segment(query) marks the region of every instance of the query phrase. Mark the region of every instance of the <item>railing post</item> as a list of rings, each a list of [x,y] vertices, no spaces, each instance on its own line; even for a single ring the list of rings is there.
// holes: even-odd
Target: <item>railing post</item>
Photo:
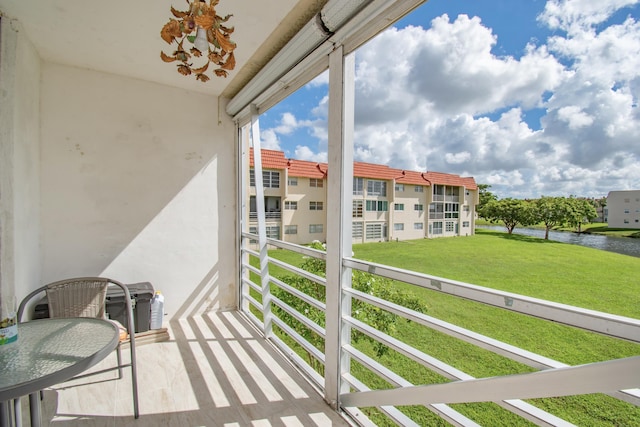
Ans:
[[[237,125],[237,137],[239,141],[238,148],[238,170],[239,172],[237,182],[238,190],[238,195],[237,206],[239,206],[237,215],[240,232],[239,237],[238,255],[240,258],[238,299],[241,312],[249,312],[249,301],[244,296],[246,286],[244,280],[250,278],[250,272],[246,267],[250,261],[250,255],[244,251],[248,247],[247,240],[242,236],[242,232],[248,232],[251,215],[247,206],[248,200],[249,155],[250,145],[250,129],[249,125],[241,126]]]
[[[343,295],[342,288],[351,286],[351,269],[343,266],[344,256],[351,256],[352,238],[351,234],[352,224],[351,212],[352,196],[354,110],[354,85],[355,63],[353,54],[345,57],[342,46],[338,46],[329,56],[329,105],[328,128],[327,249],[326,272],[326,326],[325,349],[325,399],[335,410],[340,406],[339,395],[349,390],[341,383],[341,374],[349,371],[349,358],[341,349],[343,344],[348,343],[350,339],[350,328],[342,322],[342,315],[351,311],[351,298]]]
[[[271,337],[272,331],[271,297],[270,290],[270,280],[268,266],[268,253],[266,233],[266,223],[263,180],[261,154],[261,146],[258,111],[254,104],[252,105],[251,130],[251,138],[253,143],[254,165],[254,173],[256,193],[256,202],[258,225],[258,241],[260,257],[260,269],[262,296],[263,313],[263,331],[266,338]]]

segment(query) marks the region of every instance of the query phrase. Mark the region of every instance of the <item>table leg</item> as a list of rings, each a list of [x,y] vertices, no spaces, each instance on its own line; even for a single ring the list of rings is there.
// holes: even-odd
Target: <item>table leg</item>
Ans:
[[[22,427],[22,417],[21,398],[19,397],[15,399],[14,398],[13,404],[14,402],[14,409],[15,427]]]
[[[9,402],[7,401],[2,401],[4,402],[0,402],[0,427],[9,427],[10,425],[10,411]]]
[[[36,392],[29,395],[29,399],[31,419],[31,427],[41,427],[41,409],[39,396],[39,392]]]

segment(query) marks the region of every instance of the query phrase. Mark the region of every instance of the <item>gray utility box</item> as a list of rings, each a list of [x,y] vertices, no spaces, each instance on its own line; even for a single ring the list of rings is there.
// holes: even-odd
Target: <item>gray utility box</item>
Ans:
[[[132,305],[134,321],[134,328],[136,333],[148,331],[150,327],[151,301],[154,295],[154,289],[151,283],[147,282],[131,284],[126,285],[129,291],[132,301]],[[112,286],[108,288],[106,300],[106,311],[109,318],[117,321],[126,327],[126,306],[124,302],[124,293],[120,287]],[[46,296],[36,304],[34,319],[49,318],[48,304]]]

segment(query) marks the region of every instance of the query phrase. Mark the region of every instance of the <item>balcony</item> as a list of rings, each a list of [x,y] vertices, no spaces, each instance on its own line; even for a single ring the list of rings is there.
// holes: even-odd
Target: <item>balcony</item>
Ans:
[[[265,212],[265,219],[269,221],[280,221],[282,217],[282,215],[280,211],[274,211],[270,212]],[[249,218],[252,222],[256,222],[258,220],[258,216],[257,212],[252,211],[249,215]]]
[[[213,313],[172,322],[169,328],[170,340],[137,346],[138,372],[140,396],[140,419],[134,420],[131,398],[129,370],[125,370],[125,379],[116,380],[117,373],[102,374],[62,384],[44,391],[42,406],[43,425],[62,426],[151,426],[164,425],[187,426],[240,426],[253,425],[324,426],[329,425],[340,426],[348,424],[324,402],[321,396],[287,360],[237,311]],[[28,399],[22,398],[23,420],[28,423]],[[115,354],[93,369],[112,365],[115,361]]]
[[[259,238],[244,232],[242,311],[212,312],[169,322],[170,341],[138,345],[138,356],[141,419],[133,420],[129,378],[115,380],[115,374],[105,374],[62,384],[44,391],[43,418],[46,424],[66,426],[110,425],[127,426],[156,425],[319,425],[367,424],[373,407],[374,413],[400,425],[425,425],[405,413],[401,408],[411,405],[432,413],[453,425],[466,426],[479,425],[452,404],[489,401],[507,416],[520,417],[539,425],[573,425],[535,406],[528,399],[537,397],[603,393],[609,399],[640,405],[640,356],[636,356],[573,367],[346,286],[339,293],[345,302],[358,300],[461,342],[467,350],[473,346],[484,352],[494,353],[496,361],[513,361],[520,365],[519,369],[497,368],[500,373],[490,378],[477,379],[401,336],[381,332],[346,309],[340,317],[343,331],[356,331],[402,355],[417,369],[432,371],[445,381],[420,386],[410,383],[398,369],[388,366],[343,334],[340,342],[331,342],[331,332],[309,313],[299,311],[269,290],[279,288],[329,317],[332,309],[327,303],[273,277],[254,266],[261,254],[248,248],[248,241]],[[480,306],[511,310],[515,316],[525,315],[638,343],[640,339],[640,320],[606,314],[458,282],[347,257],[342,261],[345,268],[399,281],[409,285],[463,298]],[[278,310],[323,338],[325,349],[335,348],[341,357],[336,358],[311,343],[296,329],[275,314]],[[269,246],[311,258],[326,259],[324,252],[268,238]],[[269,265],[326,286],[326,280],[275,258],[268,257]],[[327,387],[332,381],[339,386],[339,413],[326,403]],[[377,392],[362,380],[362,367],[388,384]],[[28,421],[28,406],[23,399],[23,419]],[[113,364],[113,360],[108,359],[93,369]],[[328,298],[333,291],[328,290],[323,298]],[[338,368],[331,368],[339,359]]]

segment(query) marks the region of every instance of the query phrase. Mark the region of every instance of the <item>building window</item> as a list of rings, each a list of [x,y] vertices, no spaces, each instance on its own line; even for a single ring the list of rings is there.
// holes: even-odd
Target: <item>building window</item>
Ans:
[[[258,228],[253,226],[249,228],[249,233],[258,235]],[[250,239],[250,243],[254,244],[259,242],[258,241],[257,239],[256,239]]]
[[[443,224],[441,221],[437,221],[433,223],[433,226],[432,233],[435,235],[443,234]]]
[[[363,236],[363,223],[361,222],[353,222],[352,225],[352,238],[357,239],[355,238],[360,238],[360,240]]]
[[[284,234],[287,235],[293,235],[297,234],[297,225],[286,225],[285,227]]]
[[[624,214],[629,214],[630,212],[630,210],[628,209],[624,209]]]
[[[352,204],[352,214],[353,218],[362,218],[363,216],[363,212],[364,204],[362,200],[354,200]]]
[[[395,191],[404,191],[404,184],[397,184],[396,182],[395,187]]]
[[[628,219],[624,219],[623,222],[625,224],[629,224],[629,220]]]
[[[394,230],[397,231],[403,231],[404,229],[404,223],[394,223]]]
[[[470,210],[470,209],[469,205],[463,205],[463,212],[469,212]]]
[[[366,200],[366,210],[369,211],[388,211],[388,201],[387,201]]]
[[[386,196],[386,181],[372,180],[367,180],[367,194],[370,196]]]
[[[395,203],[394,206],[394,210],[399,211],[404,211],[404,204],[400,203]]]
[[[309,204],[309,210],[315,211],[319,211],[323,210],[323,202],[319,201],[310,201]]]
[[[413,187],[415,192],[420,192],[420,193],[424,192],[424,187],[422,186],[417,185]]]
[[[630,203],[630,199],[629,198],[625,198],[624,201],[626,203]]]
[[[323,180],[318,178],[310,178],[310,187],[315,188],[323,188]]]
[[[445,214],[445,218],[458,218],[459,216],[459,204],[457,203],[445,203],[444,210]]]
[[[286,201],[285,200],[284,205],[285,210],[297,210],[297,201]]]
[[[454,222],[448,221],[447,221],[445,226],[446,228],[446,232],[453,232],[454,230]]]
[[[421,222],[416,222],[418,223],[414,223],[414,230],[423,230],[424,228],[424,224]]]
[[[266,229],[266,236],[267,238],[278,239],[280,238],[280,226],[267,226]]]
[[[366,239],[382,239],[387,237],[387,229],[386,224],[382,223],[373,223],[366,225]]]
[[[322,233],[323,231],[323,224],[310,224],[309,227],[309,233],[311,234]]]
[[[462,226],[464,228],[468,228],[470,226],[470,222],[468,221],[463,221]]]
[[[364,178],[353,177],[353,194],[356,195],[363,195]]]
[[[263,188],[279,188],[280,178],[280,172],[274,171],[265,170],[263,173]],[[250,186],[255,188],[255,174],[254,169],[250,169]]]
[[[289,177],[288,180],[288,186],[297,186],[298,184],[298,178],[296,177]]]
[[[423,211],[424,209],[423,205],[421,204],[415,204],[414,206],[414,210],[417,211]]]

